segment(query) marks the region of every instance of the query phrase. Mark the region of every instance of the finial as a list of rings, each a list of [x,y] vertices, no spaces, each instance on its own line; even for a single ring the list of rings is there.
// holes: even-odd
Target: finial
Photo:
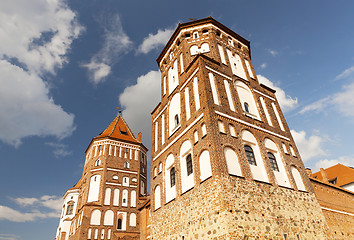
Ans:
[[[120,116],[122,111],[120,110],[121,108],[120,107],[116,107],[117,111],[118,109],[118,113]]]

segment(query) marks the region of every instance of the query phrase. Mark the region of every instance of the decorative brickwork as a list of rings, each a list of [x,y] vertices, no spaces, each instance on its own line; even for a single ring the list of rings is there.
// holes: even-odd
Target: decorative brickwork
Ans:
[[[161,102],[152,113],[152,130],[151,197],[151,239],[315,239],[326,239],[327,226],[302,162],[273,90],[259,83],[251,63],[249,42],[212,18],[208,18],[179,25],[157,60],[162,74]],[[270,154],[273,160],[270,164]]]

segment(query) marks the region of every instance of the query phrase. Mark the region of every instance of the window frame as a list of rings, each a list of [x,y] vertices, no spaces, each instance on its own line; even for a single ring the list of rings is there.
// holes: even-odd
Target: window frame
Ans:
[[[270,164],[272,170],[275,171],[280,172],[279,169],[275,155],[271,152],[267,152],[267,154]]]
[[[186,158],[186,164],[187,176],[191,176],[189,175],[193,174],[193,170],[192,155],[190,154],[188,154]]]
[[[257,166],[257,164],[253,149],[252,147],[248,145],[244,145],[244,149],[248,163],[251,165]]]

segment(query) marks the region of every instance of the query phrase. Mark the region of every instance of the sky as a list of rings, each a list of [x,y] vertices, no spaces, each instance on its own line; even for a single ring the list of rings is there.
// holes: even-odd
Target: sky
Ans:
[[[354,130],[354,30],[354,1],[302,1],[228,1],[224,0],[216,1],[172,1],[70,0],[9,0],[0,1],[0,196],[0,240],[41,240],[54,239],[58,223],[63,194],[81,178],[86,149],[91,140],[107,127],[117,114],[116,107],[120,107],[124,118],[135,134],[141,131],[143,135],[143,143],[150,149],[151,125],[151,112],[160,100],[160,74],[155,60],[178,24],[194,19],[199,19],[211,16],[251,42],[252,63],[261,82],[277,90],[277,97],[305,165],[314,171],[339,163],[354,167],[354,151],[352,146]]]

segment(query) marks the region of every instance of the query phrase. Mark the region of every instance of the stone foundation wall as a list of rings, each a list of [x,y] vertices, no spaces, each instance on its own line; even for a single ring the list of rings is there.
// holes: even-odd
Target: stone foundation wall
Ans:
[[[313,193],[301,192],[279,187],[231,176],[220,177],[214,176],[167,204],[152,213],[152,239],[223,239],[284,239],[284,233],[288,239],[326,239],[327,226],[319,205]]]
[[[330,230],[328,235],[329,239],[344,240],[354,239],[354,216],[352,216],[345,214],[335,212],[326,210],[323,209],[323,213],[324,215]]]

